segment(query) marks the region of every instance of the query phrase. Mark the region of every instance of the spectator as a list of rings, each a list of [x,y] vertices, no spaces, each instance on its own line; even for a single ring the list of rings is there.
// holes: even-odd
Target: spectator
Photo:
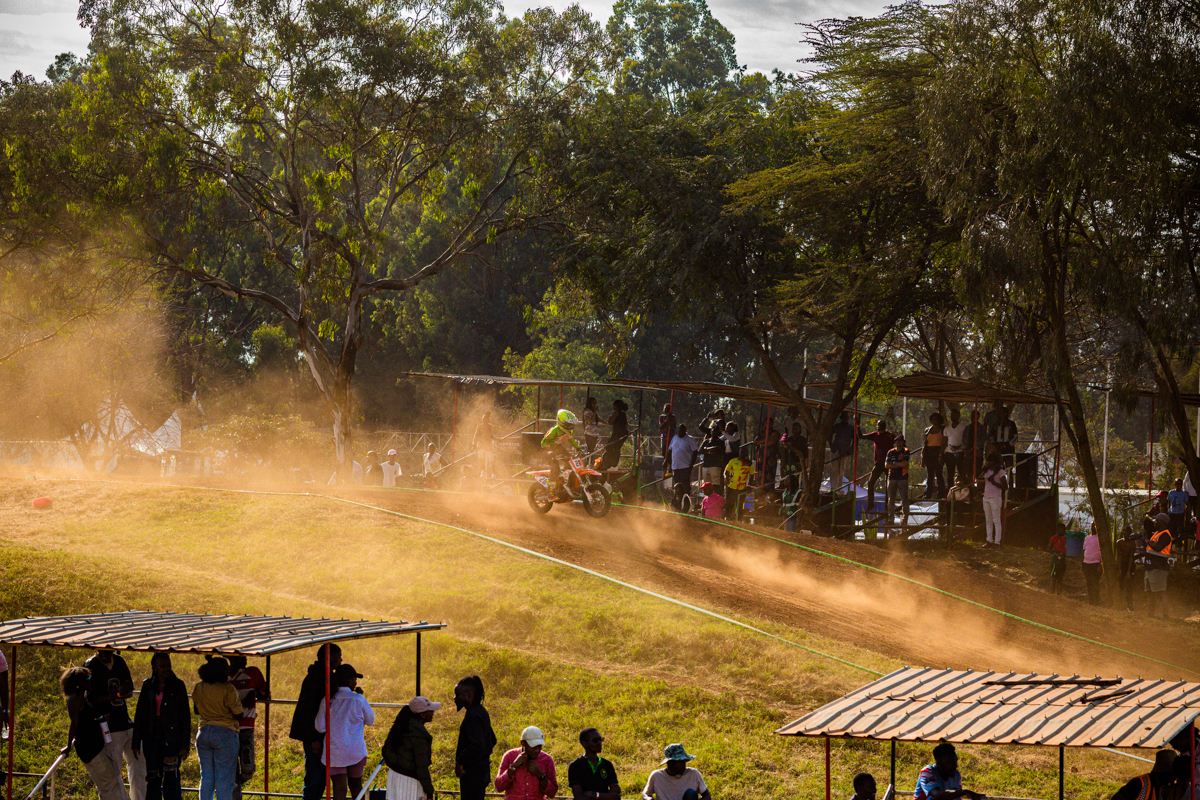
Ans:
[[[491,411],[485,411],[482,415],[480,423],[475,432],[472,442],[472,450],[476,454],[479,477],[489,479],[495,477],[495,446],[496,438],[491,421]]]
[[[460,780],[460,800],[483,800],[490,777],[490,757],[497,742],[488,713],[482,704],[486,694],[481,679],[476,675],[465,677],[456,685],[454,693],[456,708],[465,711],[458,735],[455,760],[455,772]]]
[[[704,517],[714,519],[721,519],[724,515],[725,501],[721,494],[716,491],[716,487],[710,482],[705,482],[702,486],[702,491],[704,496],[701,502],[702,513]]]
[[[995,433],[1000,423],[1001,411],[1005,407],[1001,401],[993,401],[993,408],[987,411],[984,416],[982,422],[985,430],[986,440],[987,442],[995,441]]]
[[[958,763],[956,751],[953,745],[947,742],[942,742],[933,749],[934,763],[926,766],[920,772],[913,800],[956,800],[965,796],[971,800],[984,800],[984,795],[962,788],[962,779],[958,769]]]
[[[974,409],[971,413],[971,421],[967,424],[963,437],[963,457],[960,461],[960,469],[968,473],[970,482],[975,483],[978,474],[982,471],[982,467],[986,446],[988,440],[986,426],[980,422],[978,412]]]
[[[1176,776],[1173,770],[1176,754],[1170,750],[1161,750],[1156,753],[1153,767],[1149,773],[1138,776],[1132,779],[1113,795],[1112,800],[1145,800],[1150,797],[1159,800],[1169,800],[1175,797]]]
[[[108,735],[105,739],[105,750],[120,776],[122,760],[127,767],[130,800],[144,800],[146,785],[146,762],[134,752],[132,744],[133,736],[133,726],[125,699],[132,696],[134,687],[130,671],[122,657],[110,650],[99,650],[82,664],[92,676],[89,683],[90,689],[87,699],[102,715],[108,729]]]
[[[983,472],[980,478],[983,488],[983,506],[985,522],[986,541],[985,546],[1000,546],[1002,535],[1004,494],[1008,487],[1008,480],[999,455],[995,453],[990,453]]]
[[[794,474],[786,478],[784,491],[781,499],[780,512],[784,519],[784,528],[789,532],[795,532],[797,528],[797,514],[799,509],[800,489],[798,477]]]
[[[660,416],[658,421],[659,425],[661,452],[664,458],[664,475],[669,462],[668,454],[670,443],[677,429],[676,419],[673,413],[671,404],[666,404],[663,408],[663,412]]]
[[[962,462],[967,424],[962,421],[960,409],[956,407],[950,410],[950,424],[944,426],[945,442],[945,449],[942,455],[942,468],[945,474],[945,486],[955,486],[956,474],[961,471],[959,467]]]
[[[150,800],[181,800],[180,765],[189,755],[191,736],[191,713],[186,685],[174,674],[169,653],[157,652],[151,658],[152,673],[142,684],[135,712],[132,743],[133,750],[143,758],[147,772],[146,797]]]
[[[243,710],[239,730],[239,752],[238,769],[235,777],[234,800],[242,800],[242,786],[253,776],[255,769],[255,727],[257,714],[256,707],[258,699],[269,700],[269,690],[264,676],[257,667],[247,666],[246,656],[232,656],[228,658],[231,673],[230,682],[237,692]]]
[[[1059,521],[1056,533],[1050,537],[1048,548],[1051,558],[1051,592],[1056,595],[1061,595],[1063,591],[1063,584],[1067,564],[1066,557],[1066,523]]]
[[[809,443],[799,422],[793,422],[786,436],[781,443],[783,459],[783,467],[782,471],[785,479],[791,475],[806,475],[808,467],[808,459]]]
[[[447,465],[441,454],[437,452],[435,444],[430,442],[423,457],[423,468],[424,476],[428,478],[435,477],[440,471],[444,469]]]
[[[999,419],[990,439],[995,443],[1003,461],[1011,463],[1018,437],[1018,429],[1015,423],[1010,418],[1010,407],[999,405]]]
[[[869,773],[861,772],[854,776],[853,781],[854,794],[851,800],[875,800],[877,789],[875,779]]]
[[[192,700],[196,714],[200,717],[196,742],[201,775],[199,789],[199,800],[232,800],[239,747],[239,730],[242,707],[234,687],[229,682],[229,665],[225,658],[215,657],[204,662],[198,669],[200,680],[192,689]]]
[[[364,475],[364,484],[372,486],[384,486],[384,474],[382,464],[377,453],[373,450],[368,452],[366,457],[367,463]]]
[[[906,444],[905,437],[901,434],[895,434],[893,446],[885,456],[885,466],[887,470],[886,522],[892,522],[896,501],[901,503],[903,515],[903,524],[907,524],[909,511],[908,474],[910,456]]]
[[[593,396],[587,396],[582,414],[582,421],[585,449],[585,453],[590,455],[595,451],[599,440],[599,419],[598,415],[597,398]]]
[[[328,738],[328,761],[333,800],[346,800],[348,789],[352,798],[357,798],[362,789],[362,778],[368,755],[365,740],[365,726],[374,725],[376,715],[357,684],[357,680],[364,676],[347,663],[337,667],[334,684],[337,688],[329,702]],[[316,731],[326,734],[326,720],[325,699],[321,698],[314,720]],[[324,764],[326,754],[323,748],[321,760]]]
[[[946,441],[943,419],[940,413],[934,412],[929,416],[930,426],[924,431],[924,444],[922,452],[922,463],[927,472],[926,488],[923,494],[924,499],[943,498],[946,493],[946,488],[944,476],[941,470],[942,458]]]
[[[854,448],[854,428],[850,425],[848,411],[840,414],[838,422],[833,425],[830,434],[829,445],[832,455],[830,474],[829,480],[831,493],[835,495],[845,482],[845,473]]]
[[[886,475],[886,458],[895,441],[895,435],[888,431],[885,419],[881,418],[876,422],[876,430],[860,437],[871,442],[873,446],[873,466],[868,480],[867,495],[867,515],[874,513],[874,499],[877,480]],[[857,427],[861,430],[860,418],[856,418]],[[886,480],[885,482],[885,499],[886,497]]]
[[[590,727],[580,732],[579,739],[584,751],[583,755],[571,762],[568,769],[568,784],[573,794],[573,800],[621,800],[621,792],[615,768],[611,762],[600,755],[604,739],[596,728]]]
[[[1123,599],[1125,610],[1131,612],[1133,609],[1132,594],[1135,583],[1134,574],[1136,542],[1134,541],[1133,528],[1129,525],[1125,525],[1121,532],[1121,536],[1115,544],[1116,554],[1116,565],[1119,584]]]
[[[504,793],[505,800],[542,800],[555,797],[558,790],[554,760],[543,749],[545,742],[542,732],[538,727],[530,726],[522,730],[520,746],[509,750],[503,756],[495,781],[496,790]]]
[[[288,737],[301,743],[304,755],[303,800],[318,800],[325,792],[325,770],[322,762],[324,735],[315,728],[315,716],[318,707],[325,697],[326,679],[325,650],[329,648],[329,680],[343,661],[340,647],[334,643],[318,647],[316,661],[309,666],[301,685]]]
[[[1101,549],[1097,529],[1097,524],[1093,521],[1083,543],[1083,559],[1082,568],[1087,586],[1088,602],[1092,605],[1100,605],[1100,590],[1102,574]]]
[[[701,481],[718,486],[722,483],[725,463],[724,454],[724,444],[720,437],[720,429],[716,423],[709,425],[700,447],[701,465]]]
[[[700,772],[688,766],[687,762],[694,760],[694,756],[689,755],[682,744],[675,743],[667,746],[664,751],[664,760],[659,764],[666,767],[652,771],[642,792],[642,800],[711,800],[711,794]]]
[[[1186,472],[1184,478],[1183,488],[1189,497],[1189,504],[1193,514],[1200,514],[1200,509],[1197,508],[1197,492],[1196,487],[1192,480],[1191,472]]]
[[[762,481],[762,488],[768,492],[774,492],[776,487],[776,477],[777,473],[779,444],[781,440],[780,433],[769,420],[765,425],[762,434],[755,439],[754,446],[754,455],[760,458]]]
[[[676,434],[669,443],[670,463],[673,477],[674,497],[672,505],[677,510],[681,510],[683,506],[683,498],[691,494],[691,478],[692,468],[698,452],[698,447],[694,439],[688,436],[686,425],[680,425]]]
[[[74,748],[96,787],[101,800],[128,800],[121,778],[121,760],[114,761],[106,747],[106,740],[112,733],[104,730],[106,711],[103,707],[91,705],[87,699],[91,685],[91,676],[88,669],[81,667],[73,667],[64,670],[60,677],[60,687],[64,697],[70,720],[66,745],[59,752],[64,755]]]
[[[1169,529],[1173,538],[1182,544],[1184,536],[1184,530],[1188,512],[1189,498],[1187,493],[1184,489],[1182,479],[1176,479],[1174,483],[1175,488],[1167,494],[1167,511],[1169,519]]]
[[[725,416],[725,411],[722,407],[718,406],[711,412],[707,416],[705,421],[701,422],[699,426],[700,430],[706,433],[715,429],[719,436],[724,430],[726,425]]]
[[[432,800],[435,796],[430,770],[432,759],[432,737],[426,728],[426,723],[431,722],[435,712],[442,707],[440,703],[431,701],[421,695],[411,699],[398,714],[388,734],[382,749],[382,756],[389,769],[387,780],[387,800]]]
[[[1168,618],[1167,582],[1170,566],[1170,557],[1173,540],[1169,529],[1165,527],[1148,537],[1145,558],[1145,588],[1148,593],[1148,615],[1155,616],[1157,608],[1161,606],[1161,618]]]
[[[1177,756],[1173,764],[1173,770],[1181,790],[1176,800],[1196,800],[1192,785],[1194,777],[1200,777],[1200,751],[1194,759],[1190,757],[1193,749],[1193,732],[1191,726],[1187,726],[1171,740],[1170,744],[1177,751]]]
[[[730,421],[725,427],[725,431],[722,437],[725,447],[725,466],[727,467],[730,461],[739,456],[741,446],[739,429],[736,423]],[[729,500],[728,494],[725,500]]]
[[[400,465],[396,460],[397,450],[391,449],[387,452],[388,460],[381,464],[382,485],[387,488],[395,488],[397,484],[397,478],[402,476],[402,470]]]
[[[725,513],[727,519],[741,520],[743,502],[750,479],[754,473],[753,465],[741,459],[739,454],[735,453],[734,457],[727,463],[724,472],[726,492],[725,497]]]
[[[608,423],[611,427],[611,431],[600,466],[599,471],[604,472],[618,466],[622,447],[629,435],[627,415],[627,405],[623,400],[617,399],[612,404],[613,412],[610,416]]]
[[[954,485],[947,496],[953,501],[961,505],[969,502],[972,495],[972,487],[967,481],[966,476],[960,471],[956,476]]]

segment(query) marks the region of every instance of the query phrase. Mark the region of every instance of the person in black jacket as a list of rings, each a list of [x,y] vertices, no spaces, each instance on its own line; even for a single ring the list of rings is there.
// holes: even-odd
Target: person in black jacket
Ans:
[[[134,717],[132,743],[134,753],[142,753],[147,767],[146,800],[182,800],[179,770],[181,762],[187,758],[190,749],[191,731],[191,716],[186,685],[173,673],[170,657],[165,651],[153,654],[151,661],[152,675],[143,682]]]
[[[456,774],[459,778],[461,800],[482,800],[491,779],[490,757],[497,743],[488,713],[482,704],[485,694],[482,682],[478,676],[473,675],[461,679],[454,689],[456,709],[465,710],[460,728],[456,751]]]
[[[433,718],[435,712],[441,708],[441,703],[433,702],[422,696],[415,696],[398,714],[382,747],[382,757],[389,769],[387,780],[387,800],[431,800],[435,797],[430,769],[432,758],[432,736],[425,727]]]
[[[325,766],[322,762],[324,735],[316,730],[315,721],[319,706],[325,697],[326,686],[325,645],[317,649],[317,659],[309,668],[301,686],[290,728],[289,737],[302,743],[304,751],[305,765],[303,784],[303,800],[319,800],[325,793]],[[329,673],[335,672],[342,663],[341,648],[335,644],[329,644]]]

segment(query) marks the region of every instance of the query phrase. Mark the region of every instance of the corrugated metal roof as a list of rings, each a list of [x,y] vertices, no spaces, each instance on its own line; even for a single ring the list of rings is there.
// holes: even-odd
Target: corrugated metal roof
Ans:
[[[646,387],[658,390],[674,390],[742,401],[784,409],[793,405],[792,401],[774,390],[762,389],[702,381],[641,381]],[[813,408],[829,409],[830,403],[809,398],[804,401],[806,405]],[[876,417],[879,415],[861,410],[861,416]],[[856,412],[851,408],[846,408],[846,412],[852,415]],[[621,379],[613,379],[619,383],[626,385]],[[630,380],[630,388],[636,388]]]
[[[255,616],[129,611],[116,613],[23,618],[0,623],[0,644],[144,651],[159,650],[182,653],[264,656],[334,641],[413,633],[444,628],[444,623],[420,623]]]
[[[538,386],[560,387],[603,388],[654,390],[651,386],[640,385],[633,382],[608,383],[602,382],[588,382],[542,379],[530,379],[505,376],[457,374],[447,373],[401,372],[400,375],[406,377],[431,378],[449,380],[468,385]]]
[[[1033,405],[1048,405],[1056,402],[1052,396],[1023,390],[1000,387],[962,378],[926,371],[921,371],[905,377],[891,379],[899,396],[905,397],[951,401],[963,403],[986,403],[997,402]]]
[[[968,743],[1161,748],[1200,715],[1200,683],[1137,678],[1133,680],[905,667],[877,680],[777,730],[777,734],[885,740]]]

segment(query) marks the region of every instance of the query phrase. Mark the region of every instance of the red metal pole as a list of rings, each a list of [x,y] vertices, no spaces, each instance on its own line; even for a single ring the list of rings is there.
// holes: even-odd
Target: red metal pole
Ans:
[[[830,746],[830,741],[829,736],[825,736],[825,776],[826,800],[831,800],[831,769]]]
[[[8,749],[7,792],[7,800],[12,800],[13,794],[14,751],[16,735],[15,715],[16,707],[16,680],[17,658],[17,647],[13,645],[10,652],[9,677],[10,686],[9,691],[9,707],[8,724],[9,728]]]
[[[769,403],[766,408],[766,424],[764,428],[764,442],[762,450],[762,455],[760,463],[762,471],[760,478],[760,486],[765,492],[767,478],[766,474],[767,464],[766,456],[769,443],[770,426],[772,406]]]
[[[331,783],[331,703],[330,646],[328,642],[324,646],[325,688],[325,712],[326,730],[324,739],[325,759],[325,766],[326,800],[332,800]]]
[[[264,745],[263,766],[264,794],[269,800],[270,774],[270,703],[271,669],[271,656],[267,655],[265,661],[265,677],[269,695],[263,700],[264,708]]]

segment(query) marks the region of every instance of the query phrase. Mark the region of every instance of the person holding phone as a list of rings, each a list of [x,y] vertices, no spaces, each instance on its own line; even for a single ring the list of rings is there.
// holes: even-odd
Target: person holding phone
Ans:
[[[505,752],[495,782],[496,790],[504,793],[505,800],[543,800],[556,797],[558,789],[554,761],[551,755],[543,751],[545,740],[540,727],[530,726],[522,730],[520,746]]]

